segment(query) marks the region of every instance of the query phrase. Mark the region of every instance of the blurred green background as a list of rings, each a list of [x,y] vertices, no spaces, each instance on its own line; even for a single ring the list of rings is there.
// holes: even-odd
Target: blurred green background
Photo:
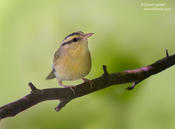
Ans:
[[[0,84],[0,106],[11,102],[29,93],[30,90],[27,84],[30,80],[39,88],[45,88],[58,87],[57,80],[47,81],[44,79],[50,71],[53,54],[58,47],[65,36],[75,31],[81,30],[85,32],[94,32],[95,34],[89,41],[89,48],[91,52],[93,65],[90,73],[87,78],[92,79],[99,76],[103,73],[102,68],[103,64],[107,65],[109,72],[118,72],[124,70],[137,68],[151,63],[165,56],[165,48],[169,49],[169,53],[175,53],[175,2],[168,0],[105,0],[78,0],[76,1],[62,0],[0,0]],[[163,129],[175,129],[175,79],[175,66],[147,79],[141,83],[132,91],[127,91],[124,89],[132,84],[113,86],[77,99],[72,101],[58,113],[53,110],[58,103],[58,101],[49,101],[41,103],[21,113],[13,118],[8,118],[0,121],[0,129],[93,129]],[[165,3],[167,7],[172,9],[169,11],[144,11],[144,7],[140,5],[143,2]],[[82,81],[73,82],[75,85]]]

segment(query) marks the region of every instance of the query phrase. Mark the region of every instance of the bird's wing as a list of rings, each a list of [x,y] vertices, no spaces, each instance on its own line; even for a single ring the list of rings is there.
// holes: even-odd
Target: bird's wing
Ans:
[[[61,48],[60,48],[55,52],[53,61],[53,65],[58,61],[56,60],[60,57],[61,53]]]
[[[60,48],[55,52],[53,60],[53,66],[52,70],[46,78],[46,80],[52,79],[56,77],[54,73],[55,73],[54,65],[57,63],[59,56],[60,58],[61,49]]]

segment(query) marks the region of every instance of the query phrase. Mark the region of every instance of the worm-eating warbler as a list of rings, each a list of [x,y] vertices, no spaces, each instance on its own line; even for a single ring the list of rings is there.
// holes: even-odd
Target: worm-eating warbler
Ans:
[[[64,38],[60,47],[55,53],[54,56],[52,69],[51,73],[47,76],[47,80],[51,79],[56,78],[60,86],[66,87],[70,87],[62,84],[62,81],[66,81],[77,80],[81,78],[84,81],[89,81],[88,79],[84,78],[90,71],[91,67],[91,58],[90,53],[88,47],[88,38],[94,34],[92,33],[88,33],[86,34],[80,31],[72,33],[71,34]]]

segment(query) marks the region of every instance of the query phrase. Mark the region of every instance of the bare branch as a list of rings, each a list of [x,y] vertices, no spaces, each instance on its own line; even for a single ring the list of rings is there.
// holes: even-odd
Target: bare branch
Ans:
[[[0,120],[5,118],[8,117],[14,116],[19,113],[43,101],[50,100],[60,100],[60,101],[59,105],[55,108],[56,111],[60,111],[65,105],[73,99],[79,97],[83,96],[101,89],[108,87],[112,85],[128,83],[133,82],[133,85],[127,89],[132,89],[136,86],[135,85],[139,83],[145,79],[166,69],[174,65],[175,63],[175,54],[170,56],[168,53],[168,50],[166,50],[166,57],[153,63],[153,64],[136,69],[132,70],[128,70],[121,72],[109,74],[105,65],[103,67],[104,74],[101,76],[90,81],[93,81],[93,87],[87,82],[77,85],[73,88],[74,90],[74,94],[70,88],[57,88],[41,89],[37,89],[32,83],[28,83],[31,89],[31,93],[23,97],[16,101],[0,107]]]
[[[127,90],[133,90],[136,85],[142,81],[142,80],[138,81],[137,81],[132,84],[132,86],[127,88]]]
[[[32,91],[39,90],[31,83],[33,82],[29,82],[29,84],[28,84],[31,90]]]
[[[108,76],[107,67],[106,65],[103,65],[103,69],[105,77],[107,74]]]
[[[166,49],[166,56],[169,57],[168,49]]]
[[[57,107],[55,109],[57,112],[61,110],[70,100],[61,100]]]

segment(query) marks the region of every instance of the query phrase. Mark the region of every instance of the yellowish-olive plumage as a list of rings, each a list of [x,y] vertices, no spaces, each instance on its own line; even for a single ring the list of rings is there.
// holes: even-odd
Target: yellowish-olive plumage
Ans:
[[[62,81],[67,80],[67,81],[76,80],[83,78],[88,74],[91,68],[91,58],[90,53],[88,47],[88,43],[87,39],[94,33],[90,33],[84,34],[83,32],[79,31],[77,32],[75,32],[67,36],[63,41],[59,49],[55,52],[53,62],[53,68],[52,72],[48,75],[47,79],[51,79],[55,77],[58,81],[60,85],[62,85]]]

